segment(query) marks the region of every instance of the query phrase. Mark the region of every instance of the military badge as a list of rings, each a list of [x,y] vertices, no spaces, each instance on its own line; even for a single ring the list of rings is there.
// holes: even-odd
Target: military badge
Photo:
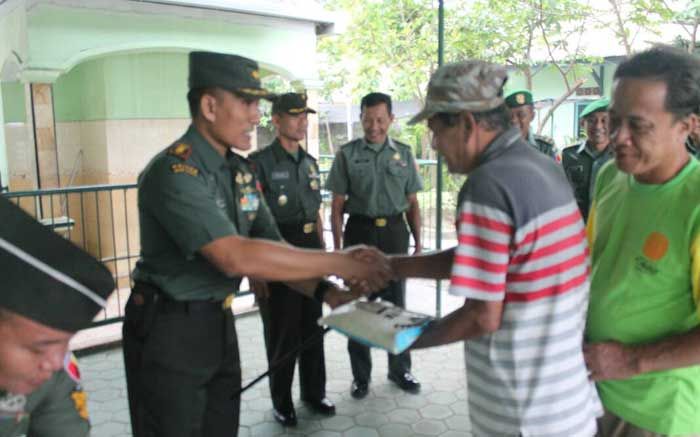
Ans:
[[[520,105],[521,105],[525,104],[526,100],[525,94],[521,93],[520,93],[515,96],[516,102]]]
[[[260,79],[260,75],[259,70],[252,70],[251,73],[251,77],[253,77],[253,79],[258,80]]]
[[[250,183],[252,181],[253,177],[251,173],[246,173],[243,175],[243,179],[246,184]]]
[[[76,357],[71,353],[65,355],[63,366],[65,371],[76,384],[81,384],[81,376]]]
[[[283,206],[287,204],[288,201],[288,197],[284,194],[283,194],[278,197],[278,204],[279,206]]]
[[[183,160],[187,160],[191,156],[192,150],[191,146],[185,143],[179,143],[169,148],[167,153],[170,155],[175,156]]]
[[[317,180],[311,180],[310,184],[310,188],[313,190],[318,190],[319,188],[319,184]]]
[[[256,212],[258,209],[260,200],[257,193],[248,193],[241,197],[240,202],[241,211],[246,212]]]
[[[171,171],[174,173],[184,173],[191,176],[197,176],[199,172],[199,170],[195,167],[186,164],[180,163],[176,163],[171,165]]]
[[[397,152],[392,156],[393,160],[398,161],[402,158],[401,157],[399,153]]]
[[[244,183],[243,176],[241,173],[236,173],[235,178],[236,185],[237,184],[241,185]]]
[[[71,398],[74,402],[74,406],[80,417],[85,420],[89,420],[89,416],[87,408],[87,397],[86,393],[82,390],[76,390],[71,393]]]
[[[254,213],[249,213],[247,217],[247,218],[249,222],[253,222],[255,220],[256,216],[256,214]]]

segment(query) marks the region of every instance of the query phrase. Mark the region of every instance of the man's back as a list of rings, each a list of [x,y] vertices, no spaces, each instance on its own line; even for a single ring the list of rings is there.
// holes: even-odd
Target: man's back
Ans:
[[[470,404],[474,428],[477,435],[546,435],[589,436],[595,434],[595,416],[602,412],[593,384],[589,382],[582,354],[582,341],[588,296],[588,253],[583,222],[563,171],[554,161],[535,150],[517,136],[517,132],[509,130],[488,146],[481,158],[479,167],[472,171],[460,194],[459,245],[456,250],[450,293],[480,300],[504,300],[504,308],[500,330],[465,342]]]

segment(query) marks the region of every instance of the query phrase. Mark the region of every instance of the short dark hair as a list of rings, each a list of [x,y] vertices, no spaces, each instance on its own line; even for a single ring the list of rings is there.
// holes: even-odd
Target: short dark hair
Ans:
[[[614,80],[627,78],[634,79],[643,79],[660,81],[666,84],[667,90],[665,105],[665,109],[674,115],[677,120],[697,111],[700,106],[700,60],[693,56],[679,49],[669,46],[659,45],[652,48],[636,54],[622,62],[618,67],[614,75]]]
[[[373,92],[364,96],[361,101],[360,106],[360,112],[362,113],[366,107],[371,107],[376,106],[380,104],[386,104],[388,112],[391,116],[392,112],[392,101],[390,96],[386,94],[378,92]]]
[[[191,88],[187,94],[187,98],[189,109],[190,114],[192,119],[199,115],[201,99],[207,90],[207,88]]]
[[[489,131],[503,131],[511,127],[510,110],[504,103],[495,108],[487,111],[479,112],[471,112],[476,122],[481,123],[486,126]],[[442,112],[435,115],[443,124],[449,127],[455,126],[458,123],[462,113],[446,113]]]

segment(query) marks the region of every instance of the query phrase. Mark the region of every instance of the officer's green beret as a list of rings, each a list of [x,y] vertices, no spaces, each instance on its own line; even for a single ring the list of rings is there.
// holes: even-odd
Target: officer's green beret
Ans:
[[[277,114],[286,113],[291,115],[295,115],[303,113],[315,113],[317,112],[307,106],[307,97],[305,94],[295,93],[286,93],[273,98],[272,113]]]
[[[52,328],[69,332],[75,332],[88,326],[99,311],[106,306],[106,300],[115,287],[112,275],[104,265],[72,243],[38,222],[4,197],[0,196],[0,270],[2,274],[2,291],[0,295],[0,308],[20,315]]]
[[[511,92],[506,95],[505,100],[506,105],[510,108],[520,107],[526,105],[533,105],[533,97],[531,92],[525,89],[519,89]]]
[[[610,102],[608,98],[601,98],[603,99],[596,100],[588,104],[581,113],[579,117],[583,118],[595,112],[602,111],[607,111]]]
[[[257,62],[241,56],[209,52],[196,51],[189,54],[189,77],[188,84],[190,89],[214,87],[222,88],[248,97],[269,99],[273,96],[271,92],[262,88],[259,69]]]

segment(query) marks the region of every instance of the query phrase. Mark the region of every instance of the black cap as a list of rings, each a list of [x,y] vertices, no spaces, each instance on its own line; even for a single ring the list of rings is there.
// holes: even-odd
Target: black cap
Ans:
[[[111,273],[105,266],[90,255],[36,220],[5,198],[0,196],[0,269],[3,283],[0,295],[0,308],[13,312],[55,329],[72,332],[88,327],[100,309],[106,305],[106,300],[116,287]]]
[[[232,91],[247,97],[269,99],[275,95],[261,87],[259,68],[257,62],[247,58],[235,55],[198,51],[189,53],[189,76],[188,83],[189,89],[216,87]]]
[[[315,113],[317,112],[307,106],[307,95],[303,94],[290,92],[280,95],[273,99],[272,112],[274,114],[286,113],[292,115],[297,115],[303,113]]]

